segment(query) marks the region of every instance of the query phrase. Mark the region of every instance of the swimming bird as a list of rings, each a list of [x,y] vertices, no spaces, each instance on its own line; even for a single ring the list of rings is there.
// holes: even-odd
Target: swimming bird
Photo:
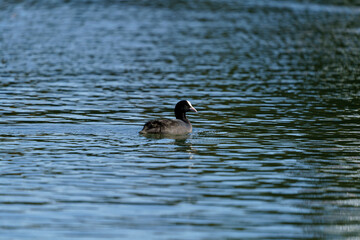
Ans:
[[[177,103],[174,110],[175,115],[176,119],[159,119],[148,121],[140,132],[143,134],[150,133],[172,134],[177,135],[182,134],[186,134],[192,132],[192,126],[190,122],[186,116],[186,112],[192,111],[197,113],[197,110],[192,106],[190,102],[186,100],[182,100]]]

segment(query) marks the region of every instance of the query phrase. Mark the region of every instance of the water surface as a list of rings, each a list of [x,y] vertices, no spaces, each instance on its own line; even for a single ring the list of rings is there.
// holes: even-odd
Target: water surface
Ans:
[[[21,1],[0,3],[0,165],[0,239],[332,239],[354,239],[360,235],[359,145],[360,39],[360,8],[355,0],[342,5],[337,1],[221,1],[217,0],[185,1]],[[195,130],[189,136],[166,138],[147,137],[137,134],[144,123],[153,118],[173,118],[173,107],[181,98],[190,100],[199,113],[188,115]]]

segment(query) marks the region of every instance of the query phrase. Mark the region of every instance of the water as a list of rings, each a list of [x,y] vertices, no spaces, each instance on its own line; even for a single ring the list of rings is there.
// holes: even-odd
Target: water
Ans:
[[[345,4],[338,1],[221,1],[217,0],[185,1],[54,1],[21,1],[0,3],[0,175],[0,239],[341,239],[356,239],[360,234],[359,146],[360,90],[360,10],[358,1],[349,1]],[[199,114],[188,114],[195,130],[191,135],[171,138],[144,137],[138,134],[144,123],[153,118],[173,118],[173,106],[181,99],[189,99]]]

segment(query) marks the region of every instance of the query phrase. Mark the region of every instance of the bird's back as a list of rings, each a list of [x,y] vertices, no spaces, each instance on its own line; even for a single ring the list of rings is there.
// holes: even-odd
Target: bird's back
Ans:
[[[189,133],[192,131],[192,127],[190,123],[191,122],[186,122],[182,120],[176,119],[159,119],[157,120],[152,120],[146,123],[140,133],[153,133],[174,134],[184,134]]]

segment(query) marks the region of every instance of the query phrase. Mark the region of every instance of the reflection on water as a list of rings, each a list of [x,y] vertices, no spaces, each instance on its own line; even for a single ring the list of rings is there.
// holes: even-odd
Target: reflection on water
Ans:
[[[149,140],[150,143],[152,144],[156,143],[158,145],[165,144],[167,148],[170,145],[174,145],[175,147],[172,151],[184,153],[186,153],[189,155],[188,159],[192,159],[195,153],[196,153],[196,149],[192,146],[191,140],[192,136],[191,134],[181,135],[158,134],[157,134],[138,134],[141,136]],[[183,154],[182,157],[184,156]]]
[[[342,4],[337,1],[232,1],[204,0],[195,2],[177,1],[85,1],[67,2],[55,1],[0,2],[0,166],[0,232],[3,239],[222,239],[285,239],[358,238],[360,231],[358,222],[359,194],[359,80],[359,8],[353,0]],[[195,132],[181,137],[138,134],[145,122],[155,118],[173,118],[173,107],[179,99],[189,99],[200,113],[189,117]]]

